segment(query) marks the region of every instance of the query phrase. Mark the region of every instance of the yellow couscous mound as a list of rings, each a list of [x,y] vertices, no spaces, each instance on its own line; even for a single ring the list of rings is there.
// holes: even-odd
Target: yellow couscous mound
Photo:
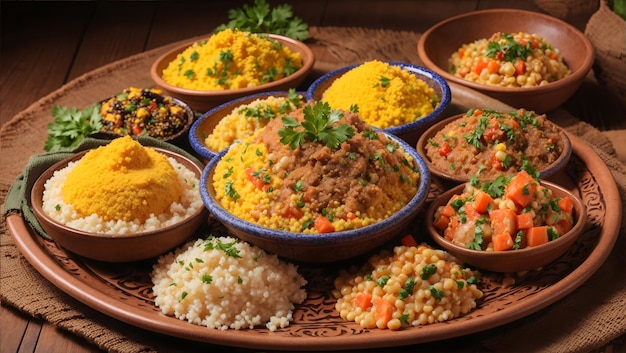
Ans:
[[[409,123],[417,120],[433,111],[439,102],[434,90],[410,72],[399,67],[375,60],[364,63],[350,70],[334,81],[324,93],[322,99],[335,109],[349,110],[355,104],[358,108],[359,116],[370,125],[383,129]]]
[[[302,67],[302,59],[300,53],[294,52],[274,39],[264,35],[229,29],[225,29],[213,35],[206,41],[196,42],[181,53],[162,71],[162,78],[167,82],[178,87],[196,90],[212,90],[235,89],[257,86],[283,78],[293,73]]]
[[[182,190],[176,171],[166,157],[153,149],[144,147],[128,135],[114,140],[108,144],[86,153],[67,176],[61,192],[65,202],[72,205],[80,215],[87,216],[95,213],[106,221],[113,220],[131,221],[137,219],[142,222],[152,214],[157,215],[167,210],[172,203],[178,201],[182,195]]]

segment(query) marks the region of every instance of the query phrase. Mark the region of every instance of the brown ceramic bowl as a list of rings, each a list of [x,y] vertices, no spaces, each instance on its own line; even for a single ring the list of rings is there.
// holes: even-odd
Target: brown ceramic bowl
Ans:
[[[143,260],[158,256],[185,242],[206,221],[208,213],[205,207],[201,207],[194,213],[183,221],[155,231],[148,231],[127,235],[119,235],[92,233],[76,229],[63,225],[46,214],[42,208],[42,199],[45,182],[51,177],[55,171],[66,167],[69,162],[82,158],[87,151],[83,151],[56,163],[46,170],[36,181],[31,191],[31,206],[42,227],[51,238],[60,246],[71,252],[84,257],[100,261],[111,262],[127,262]],[[191,170],[200,178],[202,167],[186,157],[164,149],[156,148],[154,149],[167,156],[172,157]]]
[[[468,249],[453,243],[446,239],[433,225],[434,216],[438,207],[446,204],[453,195],[461,194],[465,185],[459,185],[445,192],[431,203],[426,213],[426,225],[428,234],[439,246],[453,255],[459,260],[469,265],[479,269],[496,272],[516,272],[539,269],[553,262],[566,252],[575,242],[584,230],[586,222],[586,210],[580,198],[564,188],[550,182],[542,181],[542,185],[551,189],[555,197],[562,197],[567,195],[573,200],[575,222],[571,230],[557,239],[536,247],[529,247],[517,250],[501,251],[482,251]]]
[[[429,143],[429,139],[433,137],[447,125],[466,115],[464,114],[459,114],[447,118],[436,123],[428,128],[420,137],[416,145],[416,149],[425,161],[432,175],[447,185],[463,183],[469,180],[470,177],[451,174],[449,171],[438,168],[434,166],[427,154],[425,146]],[[567,164],[571,156],[572,150],[571,142],[564,130],[556,126],[560,133],[561,139],[563,142],[563,151],[557,160],[545,168],[537,170],[540,178],[547,179],[561,171]],[[548,120],[546,120],[547,123],[554,124]]]
[[[439,74],[447,80],[473,89],[517,108],[523,108],[543,113],[557,108],[575,93],[592,67],[594,60],[594,51],[591,43],[579,30],[563,21],[541,13],[515,9],[492,9],[466,13],[445,20],[428,29],[419,39],[417,47],[418,55],[425,66]],[[482,38],[488,38],[496,32],[523,32],[540,35],[560,51],[566,64],[571,70],[571,75],[563,79],[542,86],[523,88],[510,88],[486,85],[465,80],[451,74],[449,60],[452,54],[464,44],[473,42]]]
[[[156,60],[151,67],[150,72],[152,79],[156,84],[166,94],[178,98],[186,103],[195,111],[203,113],[218,105],[237,98],[261,92],[268,91],[287,90],[290,88],[297,88],[299,84],[303,82],[306,77],[313,68],[315,61],[315,57],[313,51],[305,44],[297,40],[284,36],[273,34],[268,34],[269,37],[279,42],[290,49],[295,52],[299,52],[303,61],[303,65],[299,70],[288,76],[278,80],[254,87],[228,90],[194,90],[177,87],[165,82],[162,78],[162,72],[173,59],[180,53],[198,40],[190,41],[165,53]]]
[[[277,97],[288,97],[289,91],[273,91],[271,92],[263,92],[239,98],[222,104],[211,109],[198,118],[192,125],[188,135],[189,143],[192,149],[201,157],[205,160],[210,160],[217,155],[220,151],[216,151],[208,147],[204,141],[213,131],[216,126],[223,118],[232,113],[234,109],[240,106],[249,104],[260,99],[262,100],[272,96]],[[300,96],[304,103],[304,92],[297,92]]]

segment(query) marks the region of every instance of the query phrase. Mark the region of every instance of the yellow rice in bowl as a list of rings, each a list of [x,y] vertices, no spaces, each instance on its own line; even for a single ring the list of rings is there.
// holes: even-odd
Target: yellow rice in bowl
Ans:
[[[238,30],[226,29],[211,36],[208,40],[196,42],[181,53],[163,70],[162,75],[163,80],[172,85],[177,87],[195,90],[214,90],[237,89],[256,86],[281,79],[293,73],[302,67],[303,63],[300,54],[263,34],[254,34]]]
[[[283,119],[273,119],[266,127],[240,144],[233,145],[217,163],[212,181],[216,200],[229,212],[241,219],[267,228],[297,233],[317,233],[336,232],[360,228],[383,220],[393,215],[408,203],[418,191],[420,174],[414,167],[414,162],[410,155],[403,150],[397,141],[374,129],[352,112],[341,111],[342,118],[337,124],[351,125],[356,134],[336,148],[330,148],[319,142],[306,142],[296,149],[281,143],[280,131],[285,127]],[[299,122],[305,121],[307,108],[314,109],[310,104],[288,115]],[[317,102],[315,106],[324,105],[330,110],[329,104]],[[323,227],[323,222],[327,222],[328,227]]]
[[[264,98],[259,98],[247,104],[243,104],[236,107],[219,121],[211,133],[205,138],[204,143],[208,148],[214,151],[220,151],[236,142],[240,142],[251,136],[259,130],[267,125],[270,120],[282,115],[289,113],[303,106],[303,97],[291,89],[286,96],[271,96]]]
[[[357,108],[361,118],[371,125],[383,129],[406,124],[418,120],[422,117],[432,113],[438,104],[439,100],[433,88],[429,87],[426,82],[416,77],[413,73],[398,66],[376,60],[372,60],[351,69],[335,80],[324,93],[321,100],[329,103],[332,108],[337,109],[348,110]]]

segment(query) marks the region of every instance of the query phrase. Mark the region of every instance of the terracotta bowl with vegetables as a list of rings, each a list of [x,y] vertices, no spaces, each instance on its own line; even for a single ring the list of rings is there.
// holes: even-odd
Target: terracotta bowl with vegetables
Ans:
[[[422,208],[430,189],[430,174],[424,162],[411,146],[394,136],[371,127],[352,112],[331,109],[327,104],[317,101],[278,119],[274,119],[259,133],[240,143],[223,150],[206,165],[201,178],[200,193],[208,210],[235,235],[279,256],[300,262],[325,263],[342,260],[366,253],[403,232]]]
[[[469,182],[455,187],[442,194],[430,205],[426,213],[426,222],[429,235],[437,244],[467,264],[483,270],[498,272],[515,272],[539,269],[550,264],[570,249],[584,229],[586,221],[586,210],[580,198],[570,191],[556,184],[534,178],[524,171],[510,177],[500,177],[494,180],[481,183]]]
[[[524,169],[536,171],[542,179],[548,179],[563,169],[571,158],[572,148],[571,143],[565,131],[549,120],[545,114],[539,114],[521,109],[503,112],[486,109],[470,109],[465,113],[449,117],[429,127],[420,137],[416,145],[416,150],[425,160],[431,172],[439,180],[448,184],[456,184],[465,182],[473,178],[488,180],[503,174],[510,176]]]
[[[418,55],[424,66],[434,71],[448,81],[460,84],[490,96],[516,108],[523,108],[543,113],[557,108],[575,93],[592,67],[594,56],[592,44],[579,30],[563,21],[542,13],[516,9],[491,9],[466,13],[445,20],[428,29],[419,39],[417,45]],[[563,65],[570,72],[564,74]]]
[[[299,60],[268,58],[266,61],[277,66],[269,66],[262,78],[244,80],[242,70],[251,65],[244,62],[256,58],[240,53],[231,53],[228,48],[214,49],[224,53],[216,62],[210,58],[209,62],[202,62],[203,58],[214,54],[209,52],[205,55],[196,53],[202,53],[201,48],[206,48],[216,34],[204,40],[195,40],[186,42],[158,57],[149,70],[154,83],[167,94],[186,102],[195,111],[202,114],[214,107],[234,99],[261,92],[285,90],[298,87],[304,80],[313,68],[315,57],[313,51],[304,43],[285,36],[274,34],[254,34],[255,38],[260,37],[272,42],[275,48],[288,49],[292,55],[297,55]],[[184,76],[180,83],[173,80],[167,80],[164,76],[165,70],[171,65],[182,65],[193,63],[199,63],[197,68],[192,68],[181,69],[180,74]],[[210,88],[205,88],[200,84],[190,89],[187,84],[194,85],[198,82],[205,82]]]
[[[293,90],[286,91],[273,91],[259,93],[239,98],[225,103],[213,108],[198,118],[191,127],[188,136],[189,142],[194,151],[202,158],[208,161],[217,155],[220,151],[234,143],[244,140],[266,125],[270,120],[282,114],[286,114],[304,105],[304,93]]]
[[[451,92],[448,84],[440,75],[424,67],[402,62],[383,62],[374,60],[358,64],[349,65],[330,72],[315,80],[307,90],[307,100],[326,101],[335,109],[357,109],[362,118],[371,125],[401,138],[413,146],[420,134],[429,126],[442,118],[444,112],[451,102]]]
[[[34,214],[45,232],[61,247],[77,255],[104,262],[127,262],[144,260],[158,256],[185,242],[206,222],[208,214],[199,196],[198,179],[202,171],[202,166],[192,159],[166,149],[150,148],[150,156],[158,155],[159,162],[142,164],[142,168],[134,168],[131,159],[148,161],[137,147],[125,147],[118,150],[133,151],[133,158],[113,160],[102,147],[81,152],[57,162],[41,174],[32,187],[30,203]],[[147,176],[150,166],[163,165],[164,161],[171,163],[173,172],[169,172],[159,180]],[[119,182],[123,177],[114,182],[114,172],[108,172],[103,169],[115,170],[115,163],[126,163],[127,176],[137,181]],[[137,207],[148,209],[140,203],[135,203],[143,199],[152,206],[166,202],[157,216],[135,212]],[[73,192],[93,188],[101,202],[87,199]],[[106,210],[118,211],[122,214],[129,210],[132,219],[110,217]],[[83,212],[86,208],[99,205],[102,212]],[[68,184],[73,184],[68,201],[63,195]],[[127,136],[110,142],[107,146],[112,146],[122,139],[134,140]],[[174,201],[169,205],[170,195]],[[104,169],[95,167],[96,163]]]

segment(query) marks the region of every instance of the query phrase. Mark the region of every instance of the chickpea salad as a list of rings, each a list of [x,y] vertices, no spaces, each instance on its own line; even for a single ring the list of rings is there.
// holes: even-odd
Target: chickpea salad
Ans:
[[[487,39],[480,39],[474,42],[462,45],[450,58],[450,74],[468,81],[494,86],[511,87],[531,87],[544,85],[564,78],[570,75],[571,71],[565,63],[560,51],[542,37],[538,35],[521,32],[515,33],[507,33],[497,32]]]

